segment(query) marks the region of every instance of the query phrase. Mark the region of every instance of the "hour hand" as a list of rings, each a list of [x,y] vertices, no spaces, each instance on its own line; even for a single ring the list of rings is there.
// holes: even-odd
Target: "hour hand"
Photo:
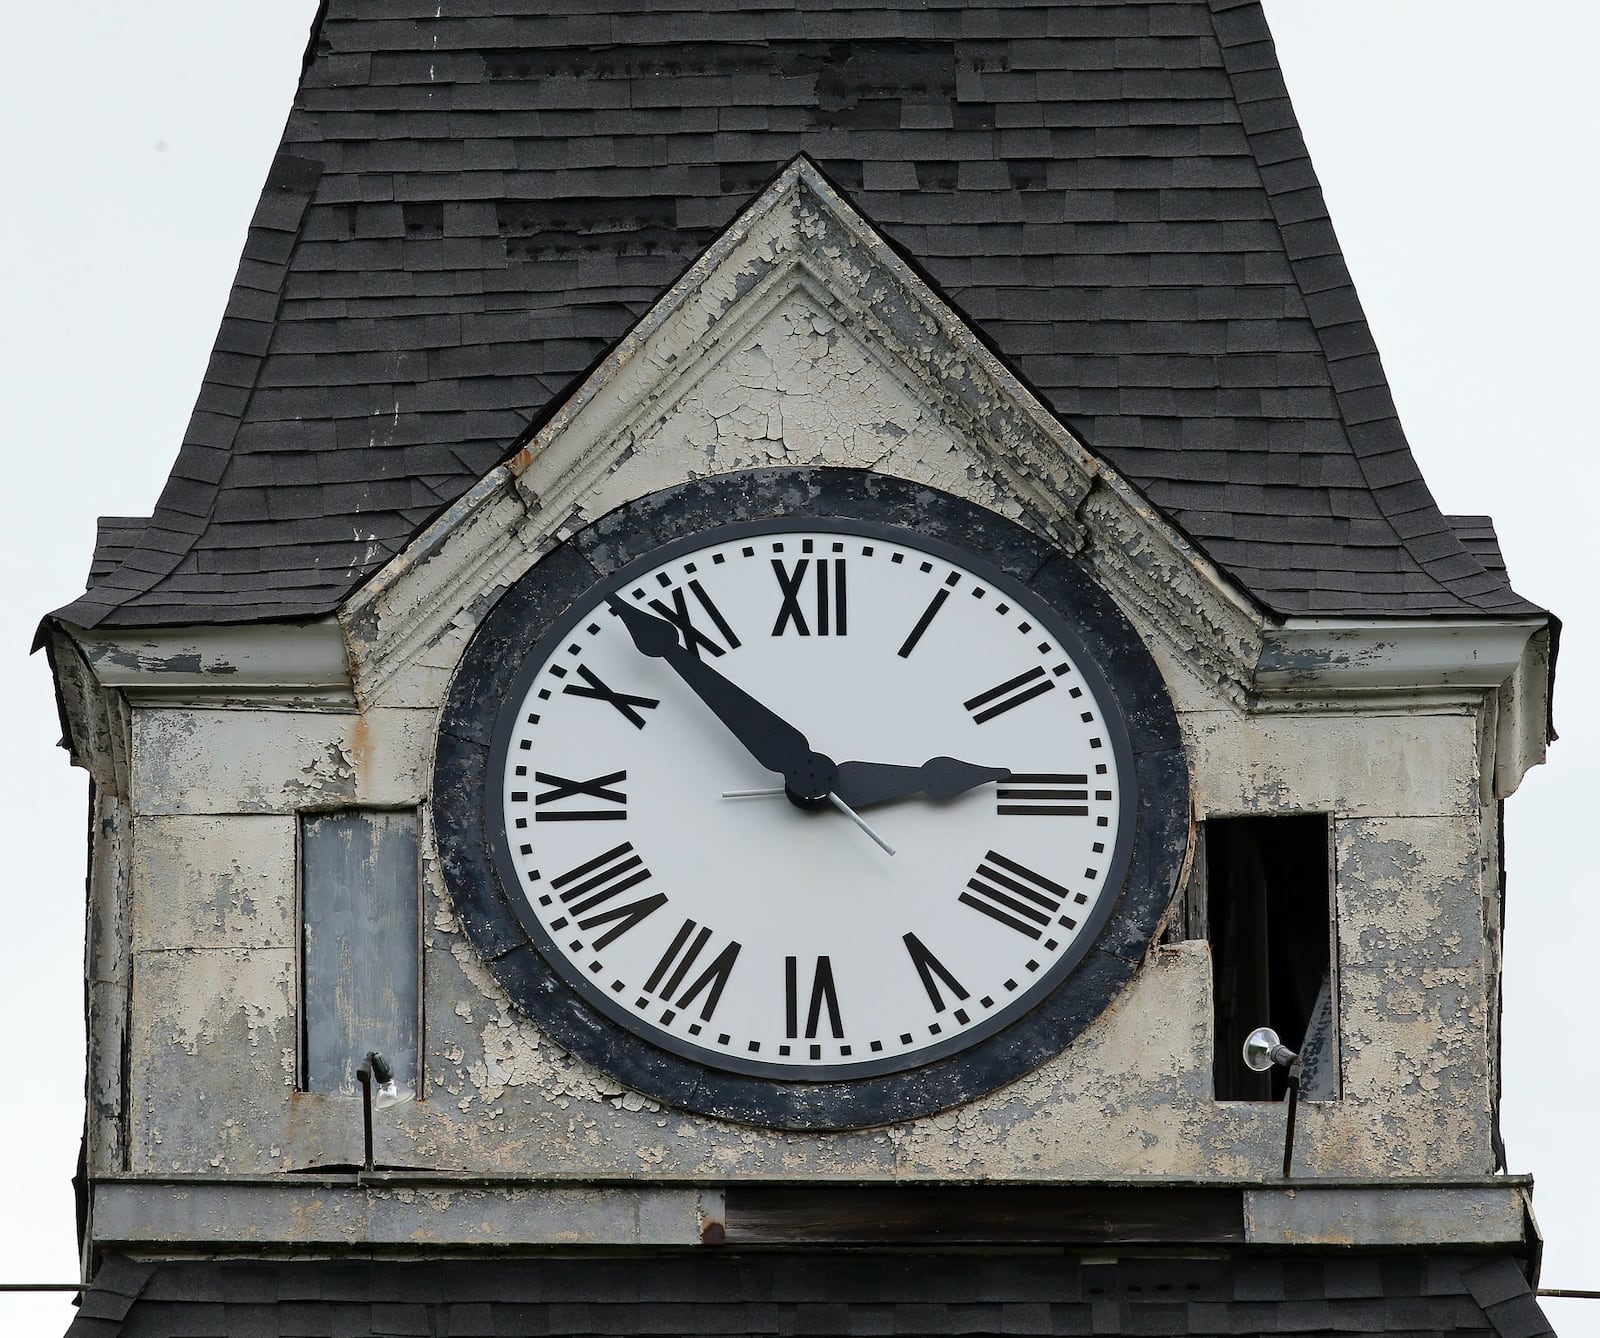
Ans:
[[[1011,775],[1010,769],[981,766],[942,756],[933,758],[918,767],[866,762],[846,762],[838,764],[834,792],[848,804],[856,808],[921,795],[946,801],[987,782],[1005,780]]]

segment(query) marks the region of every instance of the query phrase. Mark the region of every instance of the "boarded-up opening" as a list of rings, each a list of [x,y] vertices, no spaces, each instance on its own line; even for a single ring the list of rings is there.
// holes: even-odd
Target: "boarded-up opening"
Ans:
[[[302,814],[300,829],[302,933],[302,1090],[350,1094],[357,1090],[356,1074],[369,1051],[378,1051],[390,1062],[400,1091],[418,1093],[419,1043],[419,875],[416,813],[409,811],[348,811]]]
[[[1240,1054],[1246,1036],[1257,1027],[1271,1026],[1287,1046],[1303,1055],[1302,1095],[1308,1099],[1330,1099],[1338,1095],[1332,970],[1333,912],[1329,819],[1325,814],[1214,818],[1205,823],[1203,930],[1212,950],[1215,1037],[1214,1088],[1218,1100],[1262,1100],[1282,1098],[1286,1089],[1287,1072],[1279,1066],[1259,1075],[1244,1065]]]

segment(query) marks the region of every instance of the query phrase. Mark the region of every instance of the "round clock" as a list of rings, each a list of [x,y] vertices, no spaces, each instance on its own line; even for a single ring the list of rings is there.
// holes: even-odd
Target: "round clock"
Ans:
[[[464,920],[512,996],[562,1043],[650,1095],[710,1113],[786,1127],[852,1127],[939,1109],[1013,1078],[1065,1044],[1123,981],[1148,943],[1182,851],[1186,802],[1170,709],[1139,639],[1081,572],[1008,523],[922,489],[909,527],[880,482],[796,506],[772,476],[689,487],[674,526],[667,498],[633,505],[536,567],[488,617],[455,684],[442,733],[435,805],[448,879]],[[688,507],[688,497],[723,492],[767,497],[766,507]]]

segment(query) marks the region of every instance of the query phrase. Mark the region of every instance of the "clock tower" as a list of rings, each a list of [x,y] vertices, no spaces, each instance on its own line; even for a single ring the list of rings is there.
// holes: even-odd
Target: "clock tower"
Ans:
[[[1507,1172],[1499,1140],[1500,806],[1546,746],[1553,619],[1510,587],[1487,521],[1440,515],[1413,464],[1290,109],[1259,5],[1233,0],[896,7],[615,10],[512,2],[487,15],[331,0],[322,11],[189,434],[154,515],[104,527],[89,590],[43,623],[72,757],[92,775],[85,1307],[73,1333],[862,1333],[1541,1332],[1530,1181]]]

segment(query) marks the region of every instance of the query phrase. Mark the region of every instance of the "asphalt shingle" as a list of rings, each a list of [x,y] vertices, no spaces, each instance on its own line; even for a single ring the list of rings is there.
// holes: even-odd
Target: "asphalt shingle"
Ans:
[[[545,1257],[517,1260],[318,1261],[175,1261],[135,1264],[115,1256],[105,1262],[67,1338],[137,1338],[141,1335],[214,1334],[268,1338],[334,1334],[497,1335],[783,1334],[812,1335],[1250,1334],[1312,1332],[1334,1335],[1391,1332],[1483,1338],[1530,1338],[1551,1332],[1519,1266],[1512,1260],[1461,1256],[1130,1259],[1083,1264],[1059,1255],[917,1256],[727,1251],[713,1256]]]
[[[736,0],[631,3],[507,0],[492,6],[329,0],[249,236],[225,317],[170,484],[143,528],[107,522],[88,593],[58,614],[70,623],[139,625],[318,616],[331,610],[435,514],[508,454],[786,162],[803,151],[915,262],[1037,394],[1272,613],[1382,616],[1527,614],[1493,548],[1444,522],[1417,473],[1306,152],[1257,0],[967,0],[910,8],[900,0],[748,6]]]

